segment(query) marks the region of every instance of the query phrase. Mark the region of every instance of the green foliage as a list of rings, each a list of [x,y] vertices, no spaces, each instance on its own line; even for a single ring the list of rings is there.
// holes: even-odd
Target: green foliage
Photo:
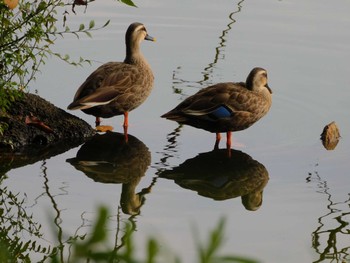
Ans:
[[[19,194],[12,193],[7,187],[0,188],[0,262],[31,262],[30,257],[30,252],[32,251],[41,253],[45,253],[50,249],[40,246],[36,246],[36,242],[31,240],[27,241],[22,240],[24,233],[26,233],[39,238],[42,236],[40,232],[41,226],[33,220],[32,215],[28,215],[26,211],[23,207],[25,199],[19,197]],[[2,176],[0,179],[0,186],[6,177]]]
[[[131,0],[118,0],[118,1],[130,6],[137,7]]]
[[[107,26],[109,21],[100,27],[96,28],[94,21],[90,21],[88,25],[81,24],[78,29],[71,30],[66,24],[69,2],[64,0],[57,0],[43,1],[35,0],[33,1],[25,0],[20,2],[19,6],[13,10],[8,9],[7,6],[0,0],[0,110],[4,111],[9,108],[11,102],[19,97],[22,91],[27,89],[29,83],[35,79],[36,74],[49,56],[53,55],[73,65],[81,65],[86,62],[91,62],[82,58],[77,61],[71,60],[69,55],[62,55],[51,50],[51,46],[55,43],[57,37],[72,34],[78,37],[82,34],[91,37],[91,31]],[[64,16],[60,13],[65,9]],[[60,27],[64,28],[61,30],[57,29]]]
[[[125,224],[125,234],[123,238],[123,245],[116,248],[110,248],[107,239],[108,234],[106,230],[108,221],[108,213],[107,209],[102,207],[99,211],[92,233],[89,237],[85,236],[82,238],[73,238],[71,244],[70,250],[72,253],[72,257],[68,260],[70,261],[59,259],[57,250],[53,250],[55,254],[50,257],[52,263],[57,262],[107,262],[130,263],[146,263],[169,262],[180,263],[181,261],[176,256],[171,259],[171,253],[162,254],[161,248],[165,248],[163,244],[162,245],[154,238],[149,238],[146,245],[146,254],[143,260],[138,259],[135,252],[137,251],[132,237],[133,229],[131,224]],[[199,258],[198,263],[257,263],[257,261],[241,257],[229,255],[225,256],[219,255],[219,249],[223,246],[224,220],[221,220],[216,228],[210,233],[208,245],[206,246],[201,245],[198,240],[196,241]]]
[[[9,126],[6,122],[2,121],[0,121],[0,136],[2,136],[6,130],[7,130]]]
[[[202,245],[199,240],[196,241],[199,260],[200,263],[223,263],[227,262],[242,263],[257,263],[257,261],[241,257],[233,256],[229,255],[225,256],[218,255],[218,251],[223,244],[224,238],[223,239],[225,221],[221,220],[216,228],[211,232],[209,237],[207,246]]]
[[[130,263],[146,263],[169,262],[180,263],[181,260],[168,251],[164,251],[164,244],[160,245],[159,241],[154,238],[149,238],[146,244],[146,253],[142,260],[136,257],[136,250],[132,235],[134,230],[131,223],[124,224],[124,235],[122,238],[122,245],[113,247],[108,240],[108,230],[109,214],[107,209],[103,207],[100,208],[90,234],[79,235],[77,234],[71,237],[65,242],[60,242],[60,244],[54,247],[46,247],[38,244],[33,237],[42,238],[41,230],[41,226],[33,221],[32,216],[28,215],[23,208],[24,200],[13,194],[5,187],[0,189],[0,262],[31,262],[31,253],[38,253],[43,255],[43,259],[39,262],[49,262],[53,263],[60,262],[107,262]],[[208,239],[208,244],[204,247],[197,239],[198,263],[256,263],[257,261],[241,257],[233,256],[223,256],[218,253],[223,244],[224,224],[224,219],[218,225],[210,234]],[[28,241],[22,241],[23,231],[31,234],[32,238]],[[69,251],[68,254],[63,251]]]
[[[10,107],[11,103],[18,99],[22,98],[23,94],[21,89],[16,89],[8,87],[4,86],[0,86],[0,113],[3,112],[4,112]],[[2,130],[0,127],[0,135]],[[0,84],[2,82],[1,78],[0,80]],[[14,82],[13,85],[16,85]]]

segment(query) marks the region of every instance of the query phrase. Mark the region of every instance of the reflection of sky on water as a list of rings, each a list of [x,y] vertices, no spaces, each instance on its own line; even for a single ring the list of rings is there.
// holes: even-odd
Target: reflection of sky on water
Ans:
[[[196,81],[182,79],[177,75],[181,75],[181,67],[177,67],[177,69],[173,71],[173,87],[174,93],[178,93],[182,94],[182,89],[185,87],[197,86],[202,87],[208,86],[214,84],[212,81],[214,71],[217,71],[216,66],[219,60],[225,60],[225,51],[227,36],[236,20],[234,19],[234,15],[241,12],[243,0],[237,3],[237,11],[231,12],[228,16],[229,22],[219,37],[219,45],[215,48],[215,52],[213,61],[210,61],[207,66],[203,69],[202,74],[202,80]]]
[[[269,70],[270,84],[274,91],[272,109],[264,120],[247,130],[233,134],[234,148],[245,152],[263,164],[269,172],[270,179],[264,191],[264,203],[255,213],[248,213],[239,202],[226,201],[215,202],[180,187],[171,180],[157,180],[136,221],[137,230],[134,234],[138,247],[142,247],[146,237],[155,233],[160,235],[171,248],[183,256],[184,262],[192,262],[195,255],[190,225],[194,224],[203,232],[212,228],[221,216],[227,216],[226,242],[222,251],[252,256],[265,262],[311,262],[327,257],[332,250],[345,251],[348,245],[347,236],[338,233],[336,247],[327,243],[338,228],[346,229],[348,207],[349,163],[349,91],[348,87],[350,40],[347,30],[350,26],[348,16],[349,2],[343,0],[331,5],[325,1],[289,2],[283,1],[243,2],[241,12],[235,13],[239,8],[238,1],[189,1],[152,1],[141,1],[138,9],[130,9],[112,1],[94,1],[84,15],[73,17],[69,22],[71,27],[78,26],[81,18],[87,21],[94,19],[101,24],[111,17],[111,24],[107,29],[95,33],[93,39],[83,38],[80,42],[70,37],[57,43],[55,50],[103,62],[124,59],[123,37],[126,26],[132,21],[144,21],[150,34],[157,38],[157,43],[143,45],[142,50],[155,72],[156,84],[150,98],[130,115],[130,132],[147,146],[152,155],[151,165],[137,187],[135,194],[151,185],[154,176],[178,166],[194,156],[212,149],[212,135],[189,127],[179,127],[174,123],[159,119],[160,115],[179,103],[183,97],[173,93],[173,88],[182,89],[184,96],[192,94],[204,85],[224,81],[242,81],[253,66],[263,66]],[[123,187],[110,184],[97,184],[67,163],[66,159],[76,156],[79,147],[45,161],[45,171],[51,193],[60,209],[61,227],[68,232],[74,232],[81,224],[81,213],[92,222],[92,212],[101,203],[116,211]],[[51,58],[33,86],[45,98],[65,109],[81,82],[99,63],[81,68],[72,68]],[[41,162],[11,170],[4,184],[18,192],[26,193],[29,208],[40,221],[52,212],[52,206],[45,194],[37,198],[43,191],[44,182]],[[333,120],[338,124],[342,137],[335,150],[331,152],[325,150],[318,139],[323,126]],[[309,183],[305,183],[305,175],[316,161],[319,165],[317,170],[320,180],[313,172]],[[121,132],[121,119],[117,117],[106,121]],[[327,182],[327,186],[315,191],[313,186],[318,182]],[[75,114],[93,124],[93,119],[79,112]],[[315,192],[327,188],[328,195]],[[45,233],[51,233],[51,228],[44,226]]]
[[[327,212],[317,219],[318,224],[316,228],[312,233],[312,246],[319,255],[319,258],[313,262],[324,262],[324,260],[336,260],[340,262],[349,258],[350,250],[350,244],[343,243],[344,240],[349,240],[350,223],[348,219],[350,214],[350,193],[346,200],[339,201],[335,201],[332,195],[332,189],[328,186],[327,181],[323,180],[317,171],[315,171],[306,178],[307,183],[316,185],[316,191],[321,194],[327,197]]]

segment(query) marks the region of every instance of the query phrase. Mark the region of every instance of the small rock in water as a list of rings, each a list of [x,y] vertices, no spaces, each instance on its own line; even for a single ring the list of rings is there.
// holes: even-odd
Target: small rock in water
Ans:
[[[334,150],[337,145],[339,141],[340,135],[339,129],[334,121],[325,126],[321,135],[321,138],[323,146],[328,150]]]

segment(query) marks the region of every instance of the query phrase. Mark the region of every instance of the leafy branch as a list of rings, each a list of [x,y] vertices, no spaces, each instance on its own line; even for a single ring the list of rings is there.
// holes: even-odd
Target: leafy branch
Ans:
[[[72,30],[66,25],[67,15],[69,15],[68,6],[83,5],[87,6],[92,0],[74,0],[73,4],[68,0],[50,0],[46,1],[34,0],[35,1],[24,0],[14,9],[10,9],[0,0],[0,115],[3,115],[10,106],[13,101],[20,98],[23,91],[27,90],[31,82],[36,79],[36,74],[51,55],[75,66],[81,66],[85,63],[91,63],[90,60],[81,58],[77,60],[72,60],[68,54],[64,55],[53,51],[51,49],[58,37],[63,37],[70,34],[75,36],[79,39],[82,34],[92,38],[92,32],[108,26],[109,20],[100,26],[96,26],[95,21],[91,21],[87,24],[82,24],[76,29]],[[62,21],[63,29],[58,30],[60,21]],[[62,16],[59,11],[66,9]],[[72,12],[75,14],[73,7]]]

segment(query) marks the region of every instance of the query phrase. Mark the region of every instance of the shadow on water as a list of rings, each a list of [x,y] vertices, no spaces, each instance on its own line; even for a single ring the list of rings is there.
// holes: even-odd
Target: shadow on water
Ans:
[[[349,240],[350,228],[349,230],[350,202],[350,196],[345,200],[341,202],[335,202],[332,197],[331,190],[327,183],[327,181],[323,180],[317,171],[315,171],[306,178],[307,183],[316,183],[318,188],[317,192],[326,196],[328,201],[327,208],[328,212],[318,218],[318,227],[312,233],[312,246],[317,254],[319,255],[319,259],[313,262],[323,262],[326,260],[331,260],[331,262],[346,262],[350,261],[350,246],[338,247],[339,243],[342,244],[341,240]],[[348,241],[347,244],[350,244]]]
[[[212,150],[214,151],[199,154],[195,157],[187,160],[178,166],[170,170],[165,170],[159,174],[160,177],[173,180],[179,185],[184,188],[196,191],[199,195],[216,200],[224,200],[241,197],[242,203],[247,210],[255,211],[261,207],[263,196],[263,190],[269,179],[268,172],[264,166],[247,154],[236,150],[231,150],[231,158],[227,158],[227,149]]]
[[[84,142],[79,141],[77,142],[65,142],[47,146],[45,145],[34,145],[23,148],[21,152],[14,152],[10,151],[4,152],[3,150],[0,154],[0,176],[5,174],[12,169],[18,168],[44,160],[50,159],[52,157],[62,154],[67,151],[73,148],[78,146]]]
[[[44,235],[42,231],[41,223],[34,220],[32,215],[27,212],[26,199],[26,192],[22,198],[22,193],[13,193],[10,188],[3,185],[3,181],[7,178],[6,173],[11,170],[17,168],[22,167],[42,161],[41,168],[42,174],[44,179],[43,186],[44,191],[34,200],[34,207],[37,203],[37,200],[42,197],[48,197],[54,211],[55,215],[53,219],[53,223],[57,230],[57,240],[61,248],[63,245],[63,231],[61,225],[61,212],[56,201],[56,196],[51,193],[47,171],[46,161],[52,157],[62,154],[72,148],[79,146],[82,142],[73,142],[69,141],[47,146],[48,145],[37,145],[23,148],[20,152],[2,151],[0,155],[0,209],[1,213],[0,220],[0,226],[1,245],[5,244],[10,248],[9,251],[13,250],[13,253],[24,260],[30,261],[28,252],[45,254],[50,252],[50,248],[39,245]],[[27,233],[30,237],[30,240],[23,241]],[[63,194],[67,194],[64,188],[60,188]],[[57,252],[62,256],[63,250]],[[1,255],[1,260],[5,255]]]
[[[128,142],[125,142],[125,137],[123,133],[109,132],[102,134],[97,134],[84,144],[79,149],[75,158],[71,158],[66,160],[78,170],[83,172],[86,176],[92,179],[96,182],[107,184],[122,184],[122,190],[120,200],[120,207],[118,207],[114,252],[125,246],[125,234],[121,229],[121,216],[120,209],[125,214],[130,215],[129,222],[131,223],[131,227],[129,235],[133,233],[137,228],[135,219],[141,212],[141,208],[145,203],[145,196],[150,193],[153,186],[155,185],[157,178],[154,178],[149,186],[137,193],[136,189],[141,180],[145,175],[151,163],[151,154],[147,146],[141,141],[132,135],[128,134]],[[119,237],[120,233],[123,236]]]
[[[245,0],[242,0],[237,3],[237,9],[228,15],[229,22],[224,29],[219,37],[219,44],[215,48],[215,53],[213,61],[209,63],[204,68],[202,72],[203,79],[198,81],[185,80],[177,75],[181,75],[181,66],[177,67],[177,69],[173,71],[173,92],[179,94],[183,94],[182,86],[185,84],[190,87],[196,87],[208,86],[212,84],[211,79],[217,64],[221,60],[225,59],[225,49],[227,40],[227,36],[236,20],[234,19],[234,15],[241,12],[242,8],[242,4]]]
[[[130,215],[138,215],[145,200],[145,194],[150,193],[152,186],[156,183],[155,178],[149,187],[143,189],[136,194],[136,188],[145,174],[151,162],[151,154],[146,145],[135,137],[130,134],[127,144],[123,133],[108,132],[102,135],[97,134],[79,148],[76,158],[67,159],[67,161],[77,169],[96,182],[112,184],[122,184],[122,191],[120,201],[121,208],[124,213]]]
[[[126,144],[124,134],[109,132],[102,135],[96,135],[80,147],[76,157],[66,160],[78,170],[82,171],[96,182],[118,184],[122,184],[122,192],[116,218],[114,253],[126,245],[126,237],[131,235],[136,229],[135,217],[140,214],[140,210],[145,202],[145,195],[149,193],[156,182],[155,177],[149,186],[136,193],[136,188],[147,170],[151,162],[151,154],[146,145],[131,134]],[[86,212],[82,212],[81,217],[82,222],[75,231],[74,235],[67,238],[63,228],[62,209],[57,201],[57,196],[69,195],[64,186],[60,188],[60,192],[53,195],[47,171],[47,166],[45,158],[40,166],[43,183],[43,192],[36,197],[32,206],[36,205],[41,198],[48,199],[53,213],[52,224],[56,239],[57,246],[52,247],[47,245],[45,236],[41,228],[41,223],[34,220],[26,211],[26,198],[21,199],[20,193],[12,193],[10,189],[2,184],[6,177],[4,172],[0,177],[0,208],[1,214],[0,221],[1,225],[0,229],[1,245],[5,244],[9,247],[14,248],[14,255],[29,257],[35,254],[40,254],[44,260],[53,256],[61,260],[56,262],[63,262],[66,257],[70,258],[72,246],[76,246],[72,240],[84,240],[87,233],[85,229],[91,225],[86,216]],[[68,149],[64,147],[51,151],[46,150],[34,159],[29,157],[19,162],[12,162],[14,168],[42,160],[37,158],[49,157]],[[122,229],[124,225],[121,216],[121,209],[124,214],[129,215],[130,229],[126,232]],[[30,239],[26,241],[25,232],[29,235]],[[6,165],[6,171],[10,170],[12,166]]]

